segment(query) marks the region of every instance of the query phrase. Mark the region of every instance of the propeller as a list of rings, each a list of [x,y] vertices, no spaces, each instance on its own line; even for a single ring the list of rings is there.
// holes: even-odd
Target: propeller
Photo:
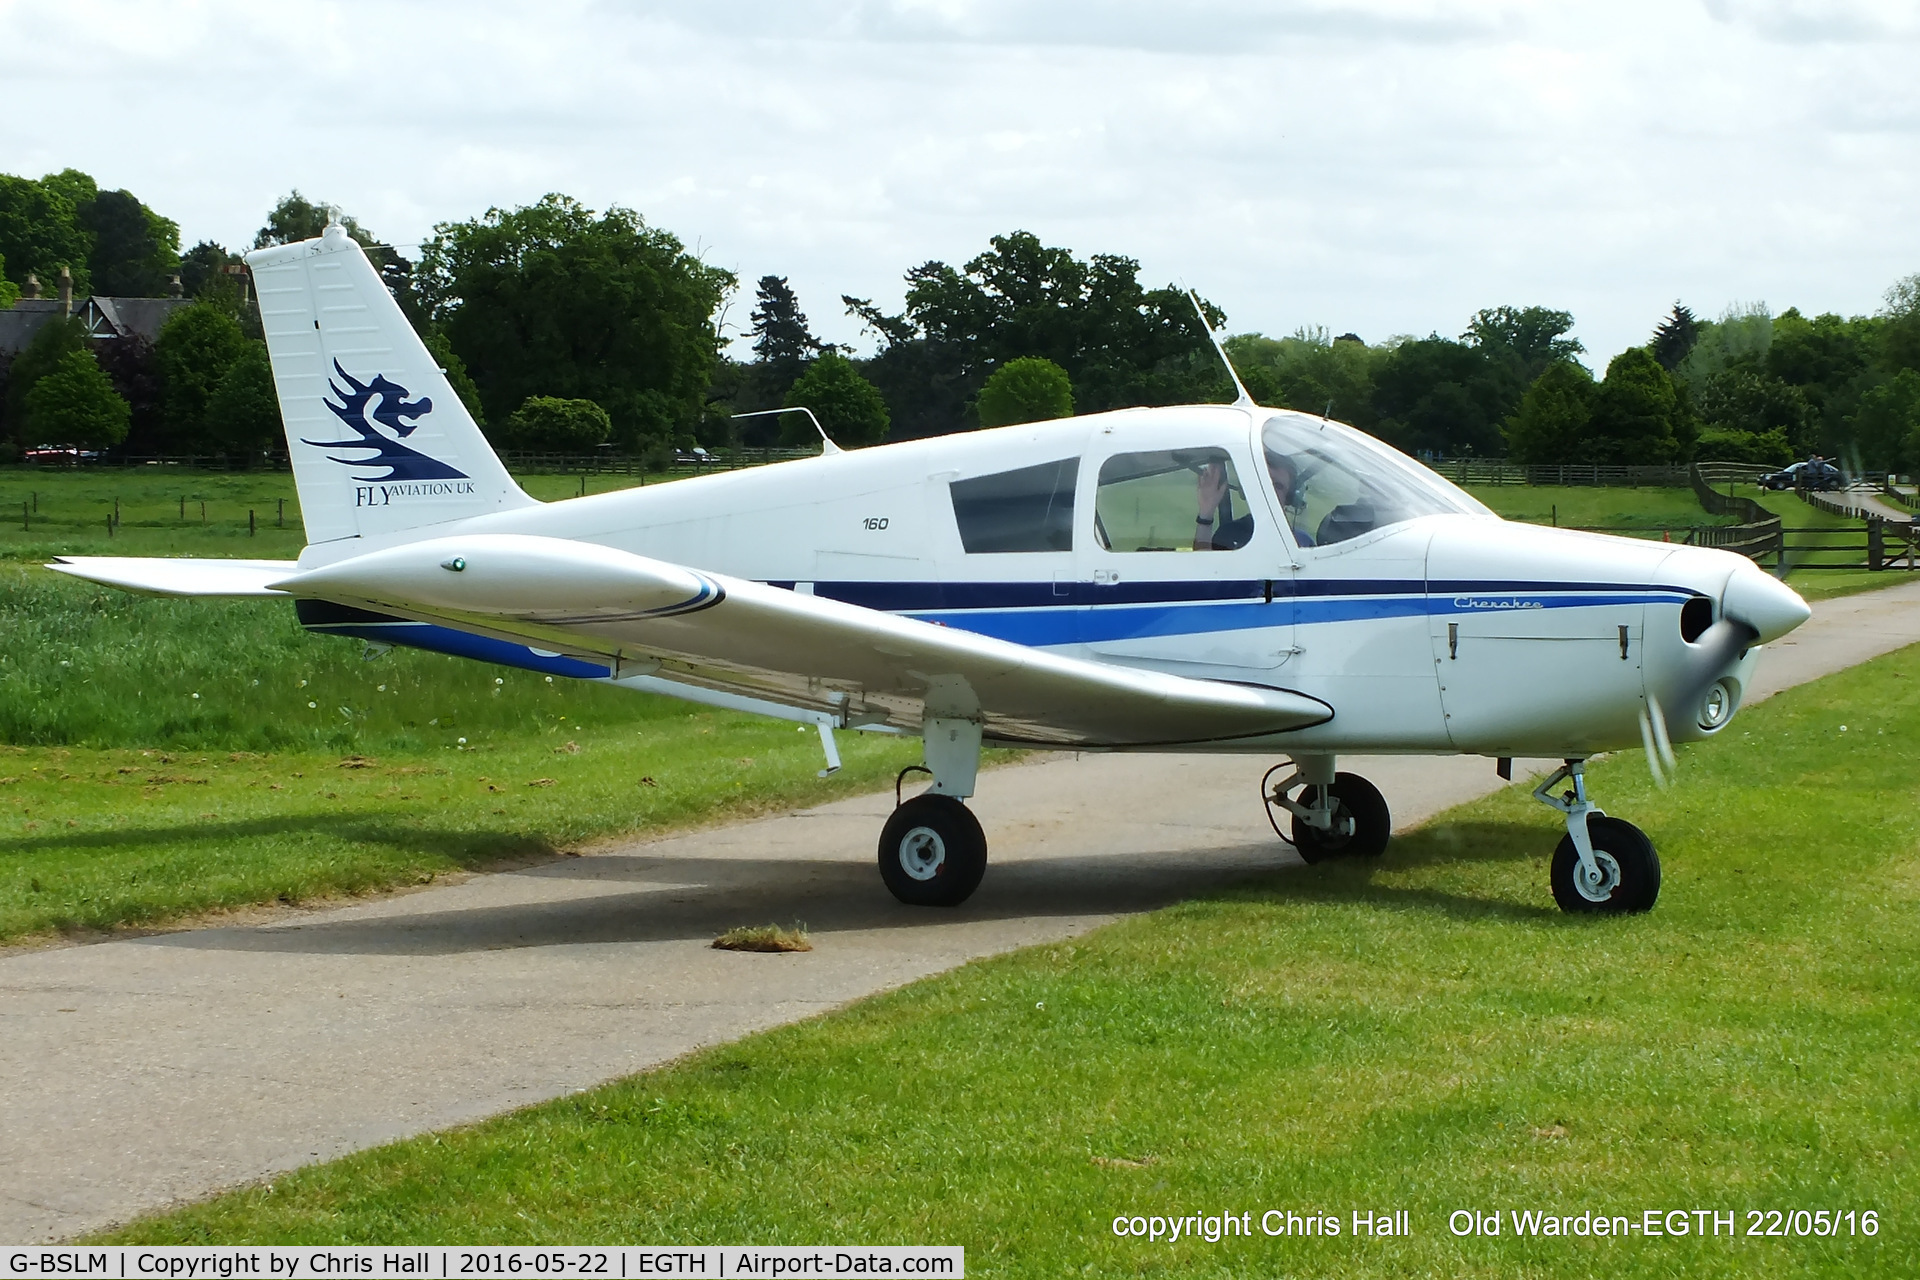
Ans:
[[[1699,707],[1713,685],[1761,635],[1759,628],[1725,615],[1713,623],[1690,644],[1679,677],[1672,688],[1678,706],[1690,711]],[[1669,785],[1677,764],[1665,711],[1657,697],[1649,692],[1639,717],[1642,740],[1650,772],[1656,785],[1663,789]]]

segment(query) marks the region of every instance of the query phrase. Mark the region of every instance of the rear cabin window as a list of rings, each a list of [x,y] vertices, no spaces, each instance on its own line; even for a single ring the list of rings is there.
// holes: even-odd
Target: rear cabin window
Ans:
[[[1244,546],[1253,536],[1253,520],[1244,488],[1225,449],[1203,448],[1120,454],[1105,460],[1100,469],[1094,529],[1101,547],[1112,552],[1230,550]]]
[[[949,490],[961,540],[967,553],[1059,552],[1071,550],[1074,496],[1079,459],[1071,458],[950,483]]]

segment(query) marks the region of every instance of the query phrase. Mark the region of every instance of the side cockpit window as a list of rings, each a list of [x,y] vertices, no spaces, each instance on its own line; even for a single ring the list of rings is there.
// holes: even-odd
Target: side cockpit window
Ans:
[[[963,547],[967,553],[1059,552],[1072,550],[1073,503],[1079,459],[1071,458],[950,483],[949,491]]]
[[[1095,535],[1102,548],[1113,552],[1231,550],[1244,546],[1253,538],[1254,520],[1233,461],[1223,448],[1197,448],[1121,454],[1108,459],[1101,465],[1095,513]]]

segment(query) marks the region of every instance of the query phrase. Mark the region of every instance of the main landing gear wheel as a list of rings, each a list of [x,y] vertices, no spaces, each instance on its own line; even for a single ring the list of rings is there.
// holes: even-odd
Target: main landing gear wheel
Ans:
[[[885,885],[901,903],[918,906],[956,906],[965,901],[981,883],[987,864],[987,842],[977,819],[961,801],[946,795],[926,793],[898,805],[882,831],[879,844],[879,867]]]
[[[1333,857],[1376,857],[1384,852],[1391,834],[1391,815],[1386,801],[1377,788],[1362,776],[1341,772],[1326,789],[1333,808],[1331,828],[1317,828],[1297,814],[1292,819],[1290,839],[1304,861],[1311,865]],[[1302,795],[1301,802],[1312,806],[1318,799],[1316,786],[1308,785]]]
[[[1562,836],[1549,868],[1552,894],[1561,909],[1569,913],[1624,914],[1646,912],[1654,906],[1660,890],[1661,866],[1652,842],[1640,829],[1625,820],[1595,814],[1586,818],[1587,831],[1594,853],[1592,873],[1583,872],[1572,835]]]

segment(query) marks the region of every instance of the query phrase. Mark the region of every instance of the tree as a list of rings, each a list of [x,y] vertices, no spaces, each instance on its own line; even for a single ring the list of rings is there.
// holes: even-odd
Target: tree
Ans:
[[[231,288],[229,268],[243,265],[243,258],[215,242],[203,240],[197,243],[180,257],[180,273],[183,292],[187,297],[197,299],[213,290]]]
[[[63,265],[71,269],[77,296],[89,292],[88,260],[90,245],[87,233],[78,225],[74,203],[63,191],[90,189],[91,179],[81,189],[58,174],[40,181],[0,174],[0,258],[4,258],[11,282],[22,286],[30,273],[51,285]]]
[[[19,287],[6,277],[4,256],[0,256],[0,309],[11,308],[19,296]]]
[[[1582,460],[1605,464],[1644,465],[1686,461],[1682,440],[1682,411],[1673,381],[1648,349],[1634,346],[1614,357],[1595,393]]]
[[[223,374],[209,398],[206,411],[204,439],[228,453],[250,458],[276,445],[283,437],[284,431],[268,353],[264,341],[248,340]]]
[[[1073,414],[1073,396],[1071,380],[1065,370],[1051,361],[1038,357],[1025,357],[1008,362],[993,373],[984,383],[977,402],[977,414],[982,427],[993,427],[1064,418]]]
[[[1729,433],[1756,436],[1778,431],[1791,449],[1806,450],[1814,448],[1816,419],[1803,391],[1748,361],[1731,366],[1708,378],[1697,394],[1698,414],[1705,425],[1722,439],[1716,448],[1723,452],[1732,447],[1724,439]]]
[[[33,443],[26,428],[27,397],[38,381],[58,368],[69,355],[86,351],[86,330],[78,317],[66,320],[50,320],[43,324],[26,347],[15,359],[8,373],[5,405],[7,434],[20,443]]]
[[[1099,254],[1083,261],[1064,248],[1048,247],[1027,231],[992,237],[989,250],[957,269],[936,260],[908,271],[905,313],[890,317],[864,299],[842,299],[886,344],[867,368],[881,387],[905,435],[924,435],[962,429],[988,375],[1011,360],[1031,356],[1047,358],[1067,371],[1082,411],[1232,398],[1231,386],[1196,319],[1188,296],[1171,285],[1148,291],[1138,281],[1139,264],[1130,258]],[[1223,318],[1217,307],[1208,314],[1216,325]]]
[[[479,392],[459,355],[453,349],[451,343],[439,329],[429,326],[422,335],[423,343],[445,374],[455,393],[478,425],[484,428],[486,421]]]
[[[125,189],[99,193],[76,208],[76,221],[90,235],[92,243],[88,261],[92,292],[107,296],[148,297],[164,296],[171,275],[178,269],[179,232],[176,224],[152,212]]]
[[[1579,340],[1563,337],[1575,324],[1571,313],[1537,306],[1522,308],[1504,306],[1477,311],[1460,340],[1485,352],[1492,359],[1509,363],[1517,375],[1517,386],[1524,387],[1532,382],[1554,362],[1570,360],[1584,352],[1584,345]]]
[[[1794,451],[1785,433],[1778,430],[1760,433],[1725,429],[1709,425],[1701,429],[1694,457],[1696,461],[1715,461],[1744,463],[1779,468],[1793,459]]]
[[[493,208],[483,218],[439,226],[424,249],[417,277],[431,315],[472,372],[489,417],[504,417],[532,395],[590,399],[608,410],[616,440],[629,449],[670,439],[699,421],[719,343],[712,319],[735,277],[698,261],[669,233],[649,226],[632,210],[613,208],[598,216],[567,196],[549,195],[536,204],[508,211]]]
[[[888,432],[890,413],[878,389],[855,369],[851,361],[837,352],[827,352],[811,363],[786,396],[786,407],[811,409],[830,439],[840,446],[851,447],[878,442]],[[807,443],[816,438],[812,424],[798,413],[782,416],[782,434],[793,443]]]
[[[1715,322],[1701,322],[1693,349],[1673,372],[1678,383],[1697,390],[1707,378],[1736,363],[1763,361],[1772,341],[1774,321],[1765,303],[1731,307]]]
[[[199,301],[174,313],[162,329],[155,347],[161,378],[163,419],[174,446],[192,449],[216,443],[207,433],[207,413],[213,395],[232,364],[246,352],[248,341],[237,322],[210,302]]]
[[[1522,380],[1519,360],[1497,357],[1489,347],[1452,341],[1432,335],[1425,339],[1404,341],[1395,346],[1378,365],[1372,404],[1377,434],[1405,450],[1451,454],[1470,453],[1497,454],[1504,448],[1499,425],[1515,412],[1527,384]]]
[[[1865,467],[1876,470],[1905,471],[1920,465],[1920,370],[1905,369],[1871,389],[1862,396],[1853,420],[1854,439],[1860,451],[1860,460]]]
[[[1516,412],[1504,427],[1509,456],[1518,463],[1533,465],[1563,462],[1580,457],[1587,434],[1595,392],[1593,377],[1585,367],[1569,359],[1550,364],[1526,391]]]
[[[131,410],[87,351],[70,351],[53,370],[38,380],[26,397],[26,438],[33,442],[76,447],[104,447],[119,443],[127,434]]]
[[[154,345],[136,333],[92,344],[96,362],[111,381],[117,393],[128,402],[132,415],[128,436],[120,443],[125,452],[135,454],[157,454],[169,451],[162,414],[161,381]]]
[[[1903,279],[1890,288],[1886,296],[1886,306],[1882,313],[1885,323],[1882,333],[1881,360],[1883,366],[1889,373],[1907,369],[1920,369],[1920,273]]]
[[[611,437],[613,427],[610,417],[602,407],[590,400],[549,397],[530,397],[507,418],[503,440],[510,447],[523,450],[573,454],[588,454]]]
[[[1339,421],[1370,429],[1375,421],[1372,405],[1376,369],[1389,353],[1389,348],[1370,347],[1353,333],[1330,339],[1326,328],[1301,328],[1288,338],[1274,339],[1258,334],[1237,335],[1225,341],[1227,351],[1255,399],[1262,404],[1327,415]]]
[[[1650,347],[1661,366],[1671,372],[1676,370],[1692,351],[1700,338],[1701,326],[1694,314],[1682,302],[1676,301],[1671,314],[1656,328]]]

